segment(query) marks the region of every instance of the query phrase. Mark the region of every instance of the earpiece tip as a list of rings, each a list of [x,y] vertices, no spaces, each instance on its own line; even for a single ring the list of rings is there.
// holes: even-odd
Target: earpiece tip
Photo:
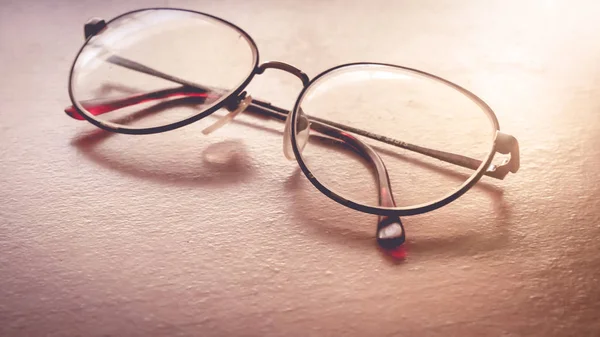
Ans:
[[[74,119],[79,120],[84,120],[84,119],[77,111],[74,106],[70,106],[66,108],[65,107],[64,111],[68,116]]]
[[[387,217],[382,217],[379,221],[377,233],[377,241],[380,247],[389,255],[397,259],[402,259],[406,257],[406,250],[403,244],[406,239],[405,231],[402,223],[398,217],[393,218]]]
[[[407,258],[406,257],[406,250],[405,246],[402,245],[394,249],[388,250],[386,250],[386,253],[392,257],[399,260]]]

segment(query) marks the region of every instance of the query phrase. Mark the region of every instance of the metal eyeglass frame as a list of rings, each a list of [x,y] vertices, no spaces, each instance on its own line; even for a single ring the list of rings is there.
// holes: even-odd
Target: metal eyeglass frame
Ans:
[[[73,105],[64,110],[73,119],[86,120],[98,127],[108,131],[127,134],[148,134],[164,132],[188,125],[205,117],[224,107],[230,111],[231,117],[244,110],[268,116],[286,122],[286,131],[284,135],[284,148],[291,145],[294,156],[304,174],[317,189],[330,198],[343,205],[358,211],[379,215],[377,227],[377,241],[385,249],[395,249],[401,246],[405,240],[405,233],[403,225],[399,217],[424,213],[437,209],[455,200],[466,192],[485,174],[501,180],[510,172],[516,173],[520,165],[518,142],[514,137],[500,132],[499,123],[495,114],[489,106],[474,94],[458,85],[436,76],[419,70],[391,64],[364,62],[344,64],[324,71],[311,80],[304,72],[286,63],[275,61],[266,62],[259,65],[259,52],[254,40],[242,29],[230,22],[208,14],[191,10],[175,8],[144,8],[122,14],[106,22],[101,19],[91,19],[84,25],[85,42],[77,54],[70,71],[69,80],[69,95]],[[173,97],[194,97],[205,98],[212,92],[217,92],[219,88],[212,88],[169,75],[136,62],[114,54],[108,57],[106,61],[122,67],[180,84],[181,87],[156,91],[120,99],[85,105],[74,98],[73,89],[74,70],[79,56],[92,38],[101,32],[112,22],[124,16],[143,11],[164,10],[188,12],[208,17],[230,27],[243,35],[251,46],[254,58],[253,69],[245,81],[227,95],[222,97],[211,107],[186,119],[163,126],[139,129],[123,127],[94,118],[92,114],[87,112],[92,109],[102,110],[97,115],[150,100],[157,100]],[[392,67],[415,73],[450,86],[465,95],[482,108],[492,122],[495,130],[494,142],[488,156],[482,161],[464,156],[427,148],[408,143],[316,117],[304,115],[300,110],[300,104],[304,95],[309,87],[323,76],[338,69],[359,65],[371,65]],[[353,133],[476,171],[473,175],[462,184],[457,190],[433,202],[409,207],[397,207],[394,201],[386,167],[379,155],[368,145],[347,132]],[[331,190],[314,177],[302,158],[296,139],[298,123],[294,122],[299,118],[307,118],[310,122],[310,129],[327,138],[349,148],[369,162],[375,173],[379,191],[379,207],[364,205],[347,199]],[[294,75],[302,81],[303,87],[291,112],[263,101],[252,98],[243,90],[255,76],[270,68],[282,70]],[[510,154],[509,158],[499,165],[491,165],[495,153]]]

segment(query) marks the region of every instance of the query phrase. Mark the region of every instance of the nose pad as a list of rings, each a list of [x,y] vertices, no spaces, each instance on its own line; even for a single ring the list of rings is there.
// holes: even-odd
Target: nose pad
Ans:
[[[249,106],[252,101],[252,96],[247,96],[242,100],[234,110],[230,110],[230,112],[221,118],[211,125],[202,130],[203,135],[207,135],[217,130],[232,121],[237,115],[243,111]]]
[[[296,128],[296,141],[299,152],[301,153],[306,145],[310,136],[310,122],[303,112],[301,107],[298,112]],[[283,141],[283,148],[284,156],[289,160],[295,160],[292,146],[291,127],[292,120],[291,119],[291,112],[286,119],[284,130]]]

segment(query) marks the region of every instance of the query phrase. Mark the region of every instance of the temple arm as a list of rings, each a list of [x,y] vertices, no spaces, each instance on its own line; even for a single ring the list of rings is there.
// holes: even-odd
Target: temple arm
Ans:
[[[469,169],[477,170],[483,161],[461,155],[428,148],[412,144],[342,124],[312,116],[305,116],[312,121],[317,121],[334,127],[411,151],[418,153]],[[505,154],[510,153],[511,157],[500,165],[491,165],[485,172],[486,175],[499,179],[503,179],[509,172],[516,173],[519,168],[519,149],[517,140],[512,136],[504,134],[500,134],[497,138],[498,146],[498,152]],[[114,54],[107,58],[107,61],[116,65],[135,71],[140,72],[189,87],[208,92],[214,92],[223,95],[225,91],[215,88],[211,88],[170,75],[136,62]],[[289,113],[285,110],[258,100],[253,100],[258,104],[264,107],[270,107],[280,112]]]
[[[221,92],[216,92],[204,87],[200,88],[185,85],[178,87],[149,92],[114,100],[92,100],[79,102],[87,111],[94,115],[104,114],[118,109],[133,105],[166,98],[179,97],[194,97],[200,99],[202,103],[207,99],[215,100],[222,96]],[[317,122],[372,139],[447,162],[456,165],[474,170],[478,169],[482,161],[465,156],[428,148],[416,145],[392,138],[313,116],[305,115],[312,123]],[[505,154],[511,153],[510,160],[498,166],[492,165],[484,174],[501,180],[510,172],[516,172],[519,167],[518,144],[512,136],[502,134],[498,139],[498,152]],[[263,109],[270,109],[286,115],[290,112],[254,98],[249,106],[259,113]],[[118,60],[119,64],[135,71],[138,63],[133,62],[123,62],[120,57],[112,56],[108,59]],[[77,111],[73,105],[65,109],[66,113],[73,118],[80,120],[84,119]],[[150,75],[162,77],[162,73],[151,71],[147,66],[141,66],[141,71]],[[170,75],[167,79],[171,81],[181,80]]]
[[[473,170],[477,170],[483,161],[465,156],[428,148],[408,143],[385,136],[380,135],[353,127],[312,116],[307,115],[307,119],[332,126],[342,130],[350,132],[408,150],[441,160],[445,162]],[[176,83],[208,92],[214,92],[222,95],[226,92],[217,88],[208,87],[179,78],[162,72],[126,58],[113,54],[107,58],[107,61],[116,65],[135,71],[140,72]],[[486,175],[499,179],[503,179],[510,172],[516,173],[519,168],[519,154],[518,143],[514,137],[508,135],[502,134],[499,140],[502,144],[497,145],[499,149],[509,149],[508,152],[498,151],[504,154],[511,153],[511,158],[507,160],[499,166],[491,165],[485,172]],[[253,100],[264,107],[271,107],[281,112],[287,112],[286,110],[275,107],[267,103],[257,100]]]

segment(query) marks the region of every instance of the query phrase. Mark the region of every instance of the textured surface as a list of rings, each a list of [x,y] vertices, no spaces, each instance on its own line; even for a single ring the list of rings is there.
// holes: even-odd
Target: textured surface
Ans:
[[[593,336],[600,334],[600,262],[598,237],[600,233],[600,147],[600,34],[597,22],[600,8],[595,1],[387,1],[356,2],[284,1],[128,1],[2,1],[0,20],[0,336],[134,335],[139,336],[238,336],[375,335],[480,336],[484,335]],[[496,110],[502,129],[521,140],[522,169],[502,182],[485,179],[457,202],[430,214],[404,219],[409,235],[408,260],[398,265],[378,253],[373,239],[375,217],[347,210],[319,194],[281,153],[281,125],[264,122],[258,125],[232,124],[210,137],[201,135],[202,123],[161,135],[138,137],[100,133],[89,124],[69,120],[61,111],[68,103],[66,81],[70,63],[82,41],[82,22],[93,16],[109,18],[126,10],[152,5],[165,5],[195,9],[222,16],[245,28],[256,39],[263,60],[281,60],[297,66],[312,76],[333,65],[351,61],[374,60],[411,66],[446,77],[474,91]],[[297,79],[272,71],[253,81],[251,92],[283,106],[291,105],[300,88]]]

